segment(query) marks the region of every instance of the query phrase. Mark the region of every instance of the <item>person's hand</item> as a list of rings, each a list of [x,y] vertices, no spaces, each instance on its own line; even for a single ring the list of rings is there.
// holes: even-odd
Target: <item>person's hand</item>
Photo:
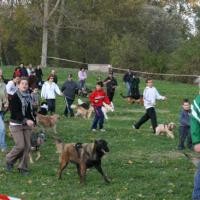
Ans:
[[[34,123],[32,120],[27,120],[26,122],[27,126],[32,127],[33,127]]]
[[[6,103],[2,106],[6,109],[7,109],[9,105],[7,104],[9,103]]]
[[[98,100],[93,101],[96,103],[98,103]]]

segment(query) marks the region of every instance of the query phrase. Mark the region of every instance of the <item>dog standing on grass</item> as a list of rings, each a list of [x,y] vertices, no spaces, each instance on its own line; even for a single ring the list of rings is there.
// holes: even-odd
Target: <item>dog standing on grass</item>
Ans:
[[[173,129],[176,127],[175,123],[171,122],[168,124],[159,124],[156,128],[156,133],[154,134],[159,135],[166,134],[167,136],[168,137],[172,139],[174,139]]]
[[[95,140],[94,143],[64,143],[60,140],[59,139],[55,139],[55,143],[57,148],[57,152],[60,153],[60,166],[58,172],[59,179],[61,179],[62,173],[65,168],[68,164],[70,162],[74,163],[77,167],[77,171],[80,178],[80,183],[84,183],[85,181],[85,177],[87,168],[95,167],[100,174],[101,174],[105,181],[105,182],[109,183],[110,181],[103,171],[101,165],[101,160],[104,155],[108,152],[109,152],[109,149],[106,141],[101,139],[99,140]]]

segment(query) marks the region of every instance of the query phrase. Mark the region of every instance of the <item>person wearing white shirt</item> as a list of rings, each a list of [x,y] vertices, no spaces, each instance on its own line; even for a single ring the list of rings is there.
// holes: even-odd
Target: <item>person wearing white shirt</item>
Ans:
[[[146,88],[144,90],[143,94],[144,106],[146,110],[146,112],[137,123],[133,125],[134,130],[135,129],[139,129],[142,124],[143,124],[150,119],[151,119],[151,122],[154,133],[157,126],[157,120],[155,108],[156,102],[156,100],[166,100],[166,98],[165,96],[161,96],[157,90],[153,85],[153,80],[151,79],[147,79],[146,82]]]
[[[16,92],[18,88],[17,87],[18,82],[19,84],[20,78],[21,77],[16,77],[14,78],[7,83],[6,86],[6,90],[7,94],[11,96]]]
[[[83,88],[85,88],[85,82],[87,78],[87,74],[85,69],[84,68],[80,68],[79,72],[78,73],[78,77],[81,91]]]
[[[59,88],[57,84],[53,82],[54,80],[54,78],[51,74],[48,78],[48,81],[45,82],[42,87],[41,94],[41,98],[42,98],[46,99],[48,107],[48,112],[49,110],[51,114],[55,113],[55,112],[56,107],[55,109],[56,101],[55,103],[56,98],[56,94],[60,95],[61,96],[63,95]]]

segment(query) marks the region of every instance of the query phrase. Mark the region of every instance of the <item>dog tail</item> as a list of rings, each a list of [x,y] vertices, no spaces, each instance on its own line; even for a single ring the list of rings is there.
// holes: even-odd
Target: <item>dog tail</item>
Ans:
[[[186,159],[190,160],[197,168],[200,163],[200,159],[198,158],[193,157],[190,155],[184,152],[182,153],[188,158]]]

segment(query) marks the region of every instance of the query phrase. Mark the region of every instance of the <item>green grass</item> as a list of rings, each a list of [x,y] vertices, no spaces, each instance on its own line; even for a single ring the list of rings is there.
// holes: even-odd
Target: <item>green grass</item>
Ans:
[[[144,112],[144,108],[138,105],[128,105],[119,95],[120,91],[125,93],[125,87],[121,80],[123,75],[117,75],[119,85],[114,100],[116,111],[108,114],[109,120],[105,123],[106,133],[102,133],[98,132],[94,134],[90,130],[92,120],[72,119],[61,117],[58,123],[58,129],[59,137],[66,142],[90,142],[97,138],[102,138],[107,139],[111,152],[103,158],[102,164],[103,168],[112,180],[111,184],[105,184],[100,175],[94,170],[87,171],[86,184],[83,186],[80,185],[75,166],[71,163],[63,174],[63,179],[59,181],[56,175],[59,163],[55,147],[51,138],[47,137],[47,141],[41,148],[41,160],[30,166],[31,174],[27,177],[21,177],[16,170],[12,173],[5,172],[5,156],[0,153],[0,193],[12,196],[20,197],[26,200],[38,200],[36,199],[53,200],[75,200],[73,199],[82,200],[138,200],[142,199],[155,200],[190,200],[193,187],[193,178],[195,169],[191,163],[186,160],[184,156],[177,151],[178,137],[178,126],[175,131],[175,140],[168,139],[166,136],[154,136],[150,127],[150,122],[143,125],[140,130],[133,130],[131,126],[133,122],[139,119]],[[159,123],[165,123],[173,121],[178,125],[178,121],[181,102],[183,98],[188,98],[192,100],[198,92],[197,88],[191,85],[184,84],[173,82],[159,81],[155,81],[155,85],[161,94],[168,97],[167,101],[157,103],[157,114]],[[72,72],[76,78],[77,70],[58,69],[59,86],[63,83],[67,73]],[[62,97],[57,97],[57,113],[62,115],[64,108],[64,101]],[[88,86],[94,88],[95,83],[98,73],[93,73],[89,72]],[[6,77],[10,77],[12,73],[13,69],[7,68],[4,71]],[[13,147],[13,141],[7,137],[9,149]],[[141,92],[145,85],[143,79],[140,86]],[[51,69],[45,69],[45,78],[49,72]],[[103,79],[106,74],[99,74]]]

